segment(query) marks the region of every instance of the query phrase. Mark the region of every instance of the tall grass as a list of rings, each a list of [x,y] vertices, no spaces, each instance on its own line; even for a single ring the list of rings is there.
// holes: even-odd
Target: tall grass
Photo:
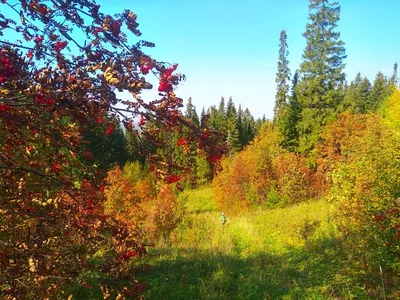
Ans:
[[[353,283],[346,285],[341,276],[341,270],[345,269],[346,257],[341,249],[341,244],[337,237],[337,231],[332,221],[332,206],[326,201],[312,201],[284,208],[250,211],[238,216],[229,216],[225,227],[220,224],[220,213],[212,199],[211,188],[184,192],[179,199],[186,204],[186,215],[183,222],[172,236],[172,248],[151,248],[139,272],[139,278],[147,282],[146,297],[150,299],[357,299],[367,299],[362,287],[355,286]]]

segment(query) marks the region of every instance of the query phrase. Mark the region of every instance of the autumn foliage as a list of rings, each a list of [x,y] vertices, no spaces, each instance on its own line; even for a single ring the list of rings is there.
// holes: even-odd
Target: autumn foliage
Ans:
[[[124,171],[117,167],[109,171],[106,179],[107,183],[105,190],[106,201],[104,205],[106,214],[114,216],[118,220],[127,224],[131,232],[136,232],[136,236],[142,243],[151,244],[156,244],[160,242],[164,245],[169,239],[170,235],[180,222],[183,216],[183,204],[178,202],[172,184],[153,185],[151,174],[142,174],[140,179],[134,179],[132,170],[137,164],[133,163],[129,163],[125,166]]]
[[[329,196],[337,206],[337,218],[351,251],[356,254],[358,265],[367,270],[375,270],[380,266],[398,275],[400,270],[397,263],[400,256],[398,245],[400,237],[400,203],[399,199],[400,191],[399,154],[400,146],[398,136],[398,126],[391,126],[399,120],[391,118],[396,115],[396,104],[399,99],[399,94],[396,90],[391,97],[387,100],[383,109],[384,118],[379,114],[372,114],[364,116],[350,115],[345,116],[346,122],[349,126],[344,127],[344,131],[353,130],[352,138],[340,145],[343,152],[340,159],[336,160],[335,167],[330,173],[330,178],[332,185]],[[336,124],[332,124],[330,135],[338,128],[343,128],[343,119],[339,119]],[[386,110],[390,106],[390,111]]]
[[[127,261],[145,252],[136,231],[130,231],[132,223],[140,222],[142,216],[138,207],[138,198],[145,199],[146,182],[136,183],[140,192],[125,200],[132,204],[132,211],[121,209],[115,215],[109,214],[110,208],[104,206],[108,193],[113,193],[118,204],[132,188],[123,181],[108,184],[103,180],[106,170],[96,167],[93,155],[86,146],[85,133],[95,130],[103,132],[104,136],[112,135],[120,123],[133,135],[141,134],[149,141],[157,141],[157,147],[161,148],[165,145],[156,139],[160,132],[173,131],[178,135],[184,126],[190,129],[186,137],[205,151],[205,155],[218,155],[220,150],[211,139],[202,139],[202,131],[181,115],[182,100],[175,95],[174,88],[184,77],[177,72],[178,65],[159,62],[143,52],[142,48],[155,46],[147,41],[131,41],[140,35],[136,14],[128,9],[115,17],[102,13],[98,4],[89,0],[59,1],[50,6],[48,2],[36,0],[1,2],[0,27],[0,266],[1,297],[8,299],[25,297],[50,298],[60,295],[67,298],[71,287],[81,287],[93,295],[134,297],[143,288],[126,268]],[[161,158],[152,154],[147,157],[161,180],[170,181],[175,162],[171,160],[160,164]],[[144,75],[152,75],[158,78],[159,99],[147,102],[140,97],[141,90],[153,88]],[[103,257],[101,264],[94,264],[89,260],[101,252]],[[158,127],[145,126],[149,119],[157,119]],[[117,96],[117,90],[131,95],[123,99]],[[97,278],[96,282],[88,283],[88,278]],[[110,180],[115,177],[118,173],[111,173]]]
[[[309,198],[313,195],[312,184],[312,176],[313,170],[308,167],[307,161],[303,156],[288,152],[280,146],[281,140],[279,133],[275,131],[269,122],[264,124],[259,133],[250,145],[243,151],[232,158],[226,159],[222,162],[223,169],[213,181],[213,185],[214,195],[220,206],[224,210],[240,211],[244,207],[250,207],[256,205],[268,206],[281,205],[300,202]]]

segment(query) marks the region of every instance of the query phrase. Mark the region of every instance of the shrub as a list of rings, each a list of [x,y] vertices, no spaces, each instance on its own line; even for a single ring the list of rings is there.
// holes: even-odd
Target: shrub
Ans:
[[[400,251],[398,245],[400,237],[400,204],[399,200],[400,194],[400,159],[398,154],[400,150],[400,143],[392,131],[388,129],[379,115],[368,115],[366,119],[364,132],[354,137],[354,141],[347,150],[348,157],[337,164],[331,175],[333,185],[330,192],[330,197],[336,204],[337,208],[338,220],[344,235],[347,239],[351,250],[359,260],[357,262],[365,267],[369,266],[375,269],[380,265],[385,268],[400,273],[400,269],[397,262],[400,257]]]

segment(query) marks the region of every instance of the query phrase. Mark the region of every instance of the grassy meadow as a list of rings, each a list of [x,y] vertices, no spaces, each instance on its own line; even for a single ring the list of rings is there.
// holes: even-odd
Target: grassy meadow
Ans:
[[[375,294],[378,300],[383,294],[380,285],[380,277],[371,278],[371,285],[375,287],[373,292],[357,282],[350,274],[348,263],[352,259],[346,255],[332,221],[333,209],[329,203],[323,200],[303,203],[285,208],[281,208],[249,211],[236,216],[227,215],[228,222],[223,228],[220,222],[220,213],[212,199],[212,192],[210,187],[186,192],[179,197],[186,205],[186,214],[183,222],[171,237],[170,245],[151,248],[138,269],[139,279],[145,281],[147,286],[144,295],[146,299],[370,299],[365,295]],[[362,269],[356,276],[362,276]]]

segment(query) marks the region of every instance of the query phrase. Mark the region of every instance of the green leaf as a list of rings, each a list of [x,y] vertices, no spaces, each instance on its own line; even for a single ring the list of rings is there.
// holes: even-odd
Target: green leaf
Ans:
[[[71,120],[70,117],[66,116],[63,116],[61,119],[61,124],[64,125],[68,125],[66,124],[70,123]]]

